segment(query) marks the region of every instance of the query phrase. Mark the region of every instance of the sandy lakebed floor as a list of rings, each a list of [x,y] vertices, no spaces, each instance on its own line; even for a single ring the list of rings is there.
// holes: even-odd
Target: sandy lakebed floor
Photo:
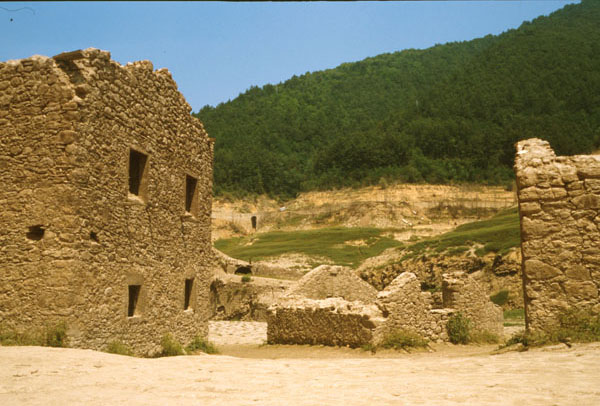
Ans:
[[[310,346],[272,346],[260,345],[264,339],[264,323],[212,322],[211,339],[222,349],[223,355],[201,355],[151,359],[122,356],[87,350],[37,347],[0,347],[0,405],[316,405],[589,405],[600,406],[600,343],[573,345],[570,349],[563,345],[527,351],[490,355],[495,346],[467,346],[435,345],[432,352],[405,353],[386,351],[373,354],[357,349]]]

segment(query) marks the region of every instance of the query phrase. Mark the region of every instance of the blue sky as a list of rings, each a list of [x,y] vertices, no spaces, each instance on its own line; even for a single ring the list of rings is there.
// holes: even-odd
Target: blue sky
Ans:
[[[110,51],[113,59],[123,64],[130,61],[150,59],[156,69],[167,67],[195,112],[207,104],[214,105],[234,98],[251,86],[282,82],[294,75],[331,68],[345,62],[352,62],[382,53],[412,48],[426,48],[439,43],[467,40],[516,28],[524,21],[548,14],[575,0],[554,1],[541,1],[335,2],[247,3],[207,2],[0,2],[0,61],[23,58],[36,54],[51,56],[65,51],[93,47]]]

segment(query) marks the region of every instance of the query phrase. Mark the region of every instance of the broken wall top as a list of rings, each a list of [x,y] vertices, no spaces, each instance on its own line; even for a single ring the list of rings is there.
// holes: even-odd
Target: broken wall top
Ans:
[[[191,115],[192,109],[183,96],[177,89],[177,85],[168,69],[164,68],[154,70],[153,63],[147,60],[130,62],[123,66],[119,63],[110,59],[110,52],[92,48],[61,53],[53,57],[37,55],[22,59],[0,62],[0,77],[14,76],[11,80],[0,84],[0,91],[19,84],[21,73],[41,72],[38,76],[39,82],[31,92],[38,92],[42,96],[49,92],[54,93],[53,100],[47,100],[43,97],[39,98],[41,103],[55,101],[63,104],[68,103],[73,103],[80,107],[85,104],[84,100],[87,93],[91,92],[95,81],[106,71],[113,69],[120,70],[119,81],[111,91],[122,91],[121,87],[143,87],[144,83],[139,83],[141,77],[146,82],[157,81],[161,87],[165,87],[177,92],[179,101],[171,106],[160,106],[164,108],[178,108],[182,106],[189,118],[189,123],[197,129],[196,134],[187,131],[178,132],[178,136],[195,137],[198,133],[204,141],[213,142],[207,135],[201,122]],[[0,98],[0,108],[8,107],[12,100],[8,94]]]

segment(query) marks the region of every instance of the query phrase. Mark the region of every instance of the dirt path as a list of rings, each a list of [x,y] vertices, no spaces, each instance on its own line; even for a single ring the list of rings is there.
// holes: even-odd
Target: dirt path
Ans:
[[[393,358],[370,357],[367,352],[357,359],[349,349],[328,349],[320,354],[321,359],[298,358],[268,359],[237,358],[223,355],[205,355],[152,359],[133,358],[86,350],[33,347],[0,347],[0,405],[293,405],[545,405],[600,405],[600,344],[587,344],[568,349],[564,347],[494,355],[482,354],[485,349],[476,347],[454,347],[456,351],[397,355]],[[329,358],[328,354],[341,354],[342,358]],[[289,355],[295,349],[285,348]]]

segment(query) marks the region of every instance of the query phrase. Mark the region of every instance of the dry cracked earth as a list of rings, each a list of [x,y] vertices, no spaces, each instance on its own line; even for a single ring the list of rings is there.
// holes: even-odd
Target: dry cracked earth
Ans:
[[[33,347],[0,347],[0,405],[308,405],[579,405],[600,406],[600,343],[549,347],[534,350],[491,355],[494,346],[462,346],[440,345],[434,347],[434,351],[414,353],[380,352],[374,354],[354,349],[301,346],[261,346],[265,338],[264,323],[212,322],[210,338],[222,349],[222,355],[202,355],[152,359],[128,357],[87,350]]]

